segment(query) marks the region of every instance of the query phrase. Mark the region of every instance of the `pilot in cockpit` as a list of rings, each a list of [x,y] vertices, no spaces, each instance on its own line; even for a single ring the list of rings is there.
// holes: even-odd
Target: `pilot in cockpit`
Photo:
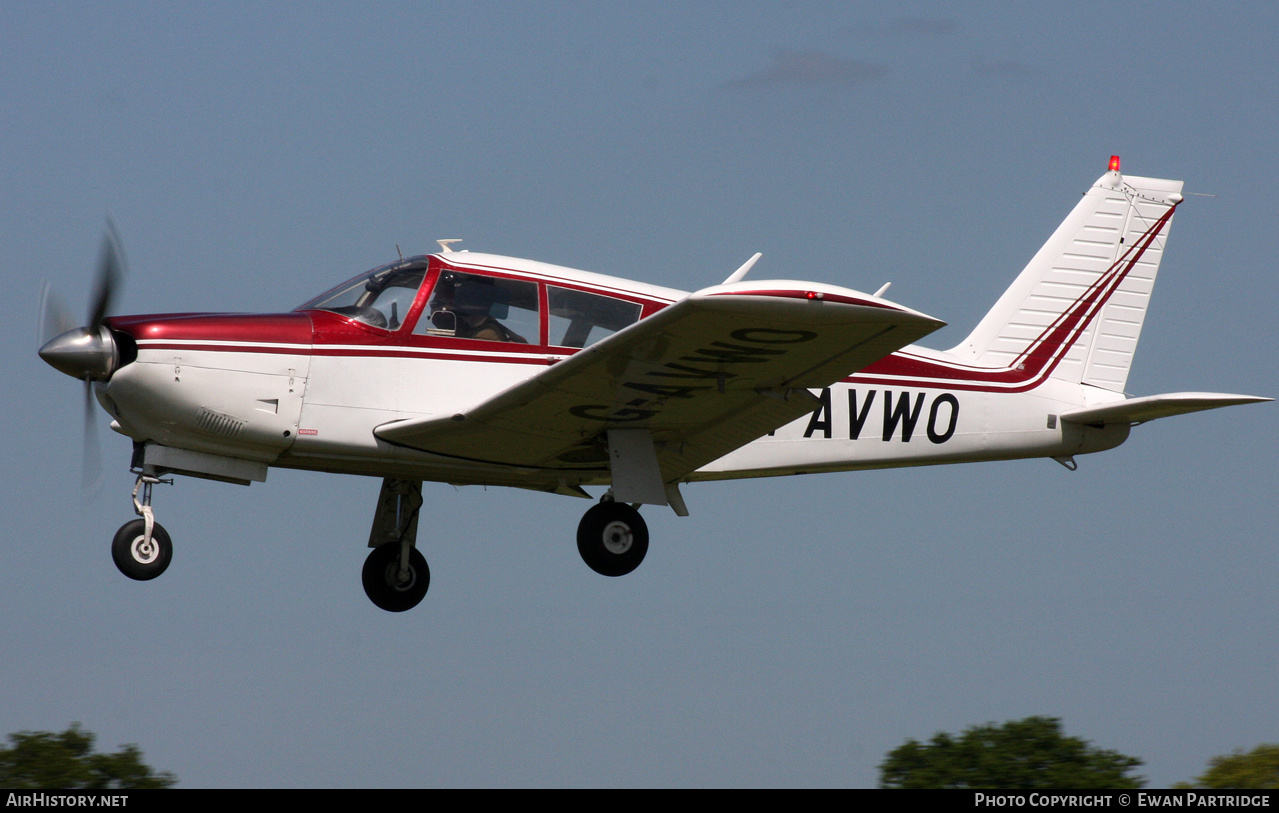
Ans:
[[[526,338],[509,329],[494,317],[493,311],[500,308],[504,313],[509,306],[499,301],[498,290],[491,280],[467,275],[447,274],[438,285],[430,307],[433,322],[439,325],[446,323],[450,314],[455,318],[455,336],[479,340],[528,343]]]

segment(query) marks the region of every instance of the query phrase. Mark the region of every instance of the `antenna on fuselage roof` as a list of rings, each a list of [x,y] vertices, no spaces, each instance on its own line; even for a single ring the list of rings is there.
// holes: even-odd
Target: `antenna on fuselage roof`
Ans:
[[[762,253],[756,253],[724,281],[722,284],[731,284],[740,281],[762,256]]]
[[[453,249],[449,248],[451,244],[462,241],[462,238],[454,238],[452,239],[440,239],[436,241],[439,245],[443,253],[453,253]]]

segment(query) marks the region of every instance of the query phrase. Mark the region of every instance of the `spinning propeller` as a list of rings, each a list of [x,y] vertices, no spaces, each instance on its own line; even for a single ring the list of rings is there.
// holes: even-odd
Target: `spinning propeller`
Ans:
[[[120,363],[119,349],[111,333],[103,323],[110,311],[124,275],[125,265],[122,243],[114,223],[109,218],[103,238],[86,327],[74,327],[75,320],[60,299],[46,284],[42,292],[40,311],[40,357],[57,370],[84,381],[84,461],[83,484],[87,490],[100,481],[100,463],[93,409],[93,382],[108,380]]]

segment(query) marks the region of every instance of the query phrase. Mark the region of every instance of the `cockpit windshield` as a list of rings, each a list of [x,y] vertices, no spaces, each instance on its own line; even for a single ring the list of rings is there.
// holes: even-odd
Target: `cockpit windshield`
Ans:
[[[299,306],[296,310],[323,310],[343,315],[377,328],[397,330],[411,307],[424,278],[428,265],[427,260],[419,259],[393,263],[380,267],[347,282]]]

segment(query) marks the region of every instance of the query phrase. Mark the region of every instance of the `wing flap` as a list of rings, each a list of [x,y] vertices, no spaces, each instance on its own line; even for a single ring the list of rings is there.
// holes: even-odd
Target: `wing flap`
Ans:
[[[607,471],[608,464],[607,429],[634,428],[651,432],[663,476],[668,483],[813,410],[818,401],[806,390],[828,386],[943,325],[940,321],[883,300],[832,286],[777,281],[731,284],[705,289],[580,352],[459,415],[394,422],[375,429],[378,438],[432,453],[485,462],[550,469]]]

